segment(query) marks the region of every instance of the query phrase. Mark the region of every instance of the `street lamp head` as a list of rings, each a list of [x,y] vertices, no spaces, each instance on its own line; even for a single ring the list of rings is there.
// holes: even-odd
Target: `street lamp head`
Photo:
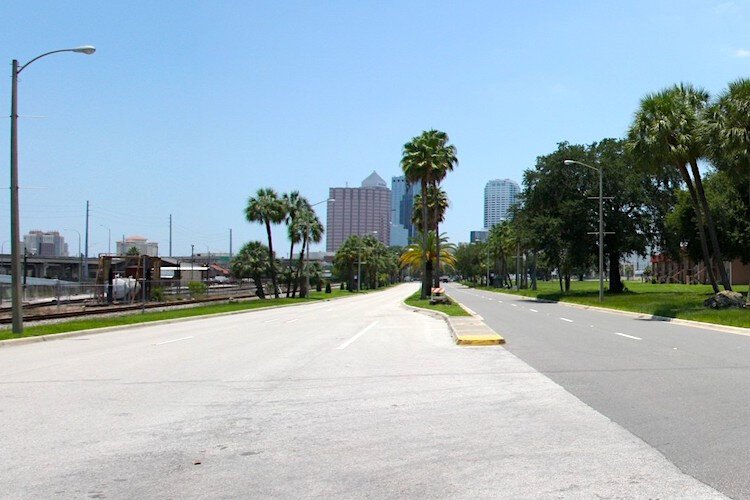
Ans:
[[[566,159],[565,161],[564,159],[564,164],[570,166],[568,165],[573,165],[575,162],[576,161]]]
[[[82,53],[88,55],[89,55],[93,54],[96,50],[97,49],[93,46],[89,45],[83,45],[85,46],[81,46],[71,49],[73,52]]]

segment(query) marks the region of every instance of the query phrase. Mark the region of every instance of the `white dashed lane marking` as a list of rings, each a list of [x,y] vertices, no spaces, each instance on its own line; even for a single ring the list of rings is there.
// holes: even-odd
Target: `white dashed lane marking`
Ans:
[[[642,340],[642,338],[629,335],[623,333],[615,332],[614,333],[614,334],[620,336],[628,338],[635,340]]]

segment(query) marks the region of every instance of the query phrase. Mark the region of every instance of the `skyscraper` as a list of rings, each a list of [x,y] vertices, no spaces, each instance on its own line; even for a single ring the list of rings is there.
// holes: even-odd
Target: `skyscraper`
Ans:
[[[26,252],[38,256],[53,257],[68,256],[68,246],[63,237],[58,231],[51,231],[45,232],[38,230],[33,230],[23,237],[23,246]]]
[[[412,222],[413,205],[414,195],[421,193],[421,186],[417,184],[412,184],[407,182],[404,176],[392,177],[391,198],[391,205],[392,223],[390,241],[390,246],[404,246],[408,245],[410,240],[414,237],[416,230]]]
[[[488,182],[485,187],[484,194],[484,228],[489,229],[500,222],[509,218],[510,214],[510,209],[517,201],[517,197],[520,192],[520,188],[517,183],[509,179],[495,179]]]
[[[386,245],[390,244],[391,207],[391,192],[386,183],[374,170],[362,183],[361,187],[357,188],[341,187],[329,189],[329,198],[327,214],[326,243],[326,251],[331,252],[337,251],[348,237],[352,235],[365,236],[370,234]]]

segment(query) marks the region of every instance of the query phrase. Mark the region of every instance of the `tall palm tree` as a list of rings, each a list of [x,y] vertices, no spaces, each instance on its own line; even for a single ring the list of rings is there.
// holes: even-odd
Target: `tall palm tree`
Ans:
[[[265,225],[268,241],[268,248],[269,258],[268,265],[274,291],[275,298],[279,298],[279,290],[277,280],[272,241],[271,224],[280,224],[284,219],[286,214],[285,205],[273,188],[262,188],[257,191],[255,197],[250,197],[245,211],[246,219],[250,222],[257,222]]]
[[[309,276],[305,271],[305,279],[301,281],[300,277],[304,267],[303,262],[303,257],[306,251],[309,251],[309,246],[310,242],[319,243],[322,239],[324,232],[324,226],[312,208],[308,208],[300,212],[298,222],[302,243],[297,270],[297,275],[292,296],[295,294],[297,283],[300,283],[300,297],[306,297],[309,290]]]
[[[298,215],[303,211],[310,208],[310,202],[304,197],[300,196],[300,192],[295,190],[289,193],[284,193],[282,197],[285,207],[286,213],[285,222],[287,226],[287,230],[290,241],[290,252],[289,252],[287,290],[286,296],[289,297],[292,290],[292,279],[293,251],[295,244],[301,241],[301,234],[298,225],[295,223]]]
[[[449,139],[446,133],[434,129],[424,132],[405,144],[403,148],[401,163],[406,179],[411,183],[420,183],[422,193],[426,193],[428,185],[436,186],[457,163],[456,150],[454,146],[448,144]],[[429,293],[429,289],[432,283],[432,271],[430,261],[426,261],[424,269],[421,296],[424,300]],[[423,223],[420,232],[424,235],[429,231],[428,222],[428,211],[427,196],[423,196],[421,207]],[[422,238],[424,246],[429,238]],[[426,246],[422,252],[427,253]],[[439,256],[437,262],[439,266]]]
[[[724,289],[732,290],[723,265],[723,260],[711,215],[703,188],[697,160],[705,154],[705,145],[702,114],[709,97],[706,92],[686,84],[680,84],[643,98],[628,133],[629,144],[637,161],[649,168],[670,166],[678,170],[688,189],[697,218],[696,223],[700,239],[703,256],[710,282],[715,292],[719,291],[714,272],[705,232],[707,226]]]
[[[739,177],[743,169],[748,177],[748,208],[750,212],[750,79],[745,78],[734,81],[729,84],[727,90],[720,95],[715,103],[707,110],[706,117],[709,145],[709,155],[712,161],[718,168],[727,170]],[[750,302],[750,288],[747,295]]]

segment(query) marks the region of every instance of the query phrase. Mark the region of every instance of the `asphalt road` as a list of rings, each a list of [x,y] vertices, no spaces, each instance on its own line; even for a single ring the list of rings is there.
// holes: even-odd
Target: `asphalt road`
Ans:
[[[95,334],[40,343],[0,347],[0,447],[4,460],[0,477],[1,498],[449,498],[508,497],[556,498],[607,497],[713,498],[721,495],[682,472],[646,443],[585,404],[499,346],[466,349],[452,344],[444,321],[408,309],[401,303],[417,286],[405,285],[385,291],[334,301]]]
[[[473,290],[450,285],[447,290],[450,295],[483,317],[486,323],[506,338],[508,350],[562,386],[585,403],[613,420],[657,449],[684,472],[728,495],[737,498],[750,498],[750,336],[723,332],[557,304],[529,301],[513,295]]]

